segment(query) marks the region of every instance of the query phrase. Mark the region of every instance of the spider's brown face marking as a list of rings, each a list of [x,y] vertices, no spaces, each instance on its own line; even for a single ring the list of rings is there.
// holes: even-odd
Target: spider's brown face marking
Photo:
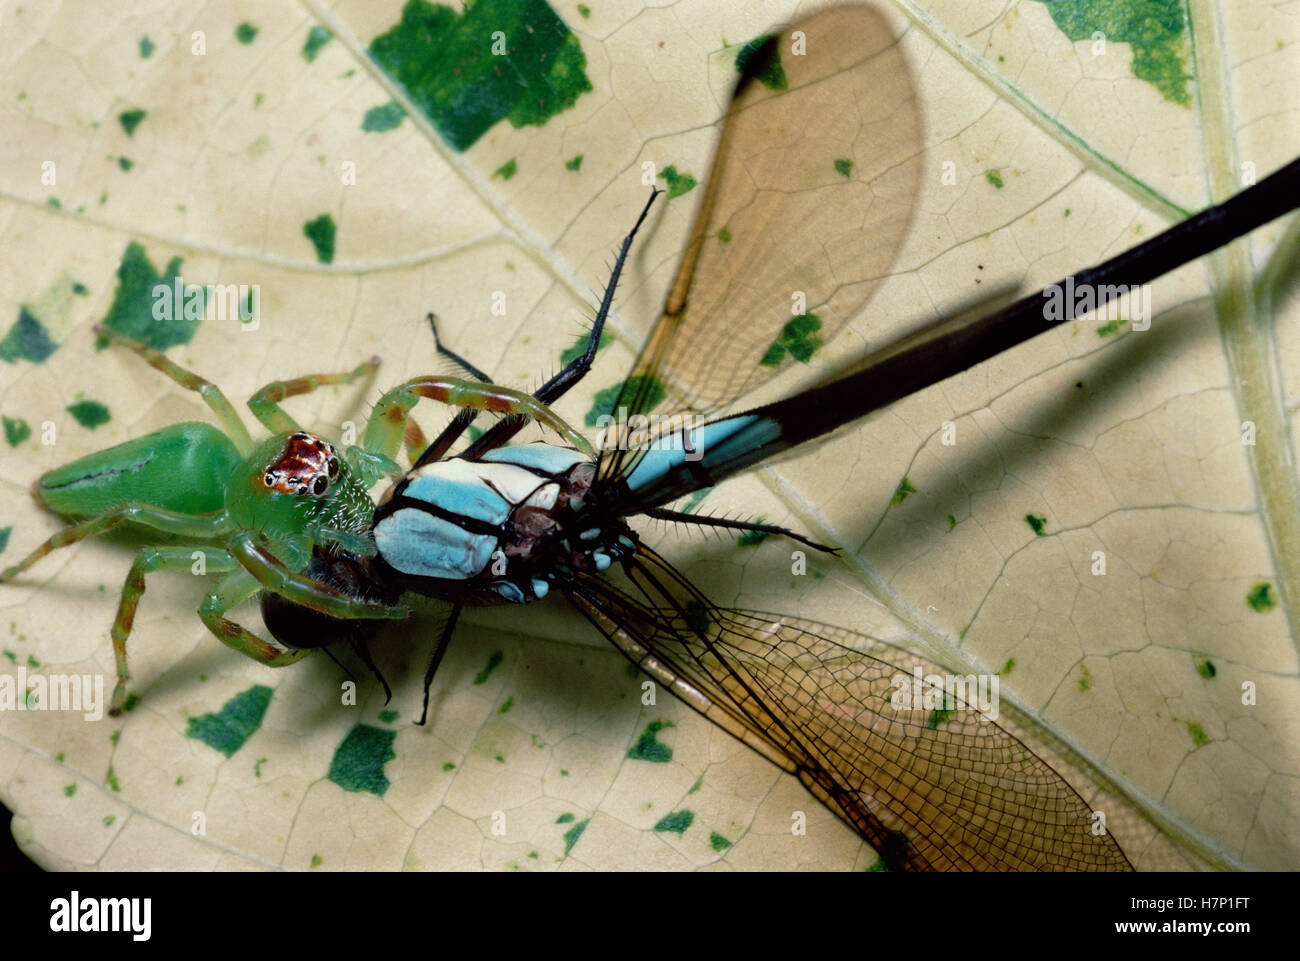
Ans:
[[[338,477],[340,466],[334,446],[312,434],[300,431],[290,435],[281,454],[265,468],[262,479],[264,486],[280,493],[321,497],[328,491],[331,483]]]

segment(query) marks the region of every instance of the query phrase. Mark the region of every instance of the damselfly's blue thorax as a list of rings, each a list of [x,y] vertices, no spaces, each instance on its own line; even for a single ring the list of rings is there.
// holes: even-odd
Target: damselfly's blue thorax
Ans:
[[[418,593],[468,604],[523,603],[545,597],[556,582],[568,583],[576,572],[605,572],[615,559],[635,548],[629,528],[614,516],[603,516],[589,497],[597,466],[584,453],[570,448],[540,442],[488,451],[477,462],[456,456],[413,469],[388,490],[377,509],[374,535],[379,556],[392,572],[392,580]]]

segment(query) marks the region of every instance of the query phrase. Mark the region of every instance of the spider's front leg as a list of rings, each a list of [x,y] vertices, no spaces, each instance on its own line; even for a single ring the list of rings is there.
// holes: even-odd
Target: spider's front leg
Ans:
[[[340,592],[309,577],[289,570],[249,532],[239,532],[231,541],[225,554],[231,565],[240,567],[223,578],[200,606],[199,615],[209,630],[225,644],[266,666],[279,667],[294,663],[307,655],[313,648],[283,650],[224,616],[229,610],[263,590],[269,591],[297,604],[341,620],[401,619],[410,614],[407,608],[365,601]]]
[[[349,372],[313,374],[287,380],[274,381],[261,388],[249,399],[248,404],[255,417],[273,433],[291,433],[301,429],[288,413],[279,406],[279,402],[289,397],[308,394],[323,386],[350,384],[374,372],[380,364],[379,357],[372,357]]]
[[[582,435],[551,411],[545,404],[522,392],[504,387],[443,376],[431,375],[412,379],[383,395],[370,416],[361,446],[366,454],[390,460],[396,455],[404,433],[409,413],[421,398],[434,399],[453,406],[527,417],[554,431],[579,450],[592,455],[591,445]]]

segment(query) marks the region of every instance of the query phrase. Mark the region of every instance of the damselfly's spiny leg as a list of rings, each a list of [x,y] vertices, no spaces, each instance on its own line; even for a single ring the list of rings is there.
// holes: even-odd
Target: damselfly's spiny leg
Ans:
[[[249,432],[220,388],[198,375],[181,367],[153,348],[129,338],[103,325],[95,324],[94,329],[95,333],[114,343],[134,351],[153,367],[165,374],[183,387],[198,392],[243,457],[252,452],[253,445]]]
[[[4,570],[0,577],[0,581],[10,580],[53,550],[73,544],[83,539],[110,531],[124,523],[129,522],[167,533],[189,537],[214,538],[230,531],[230,524],[225,511],[204,515],[188,515],[136,503],[130,503],[112,509],[100,515],[73,525],[53,535],[17,564]]]
[[[435,344],[435,352],[446,357],[477,381],[484,383],[491,383],[491,377],[458,354],[442,344],[437,329],[437,316],[431,311],[426,317],[431,329]]]
[[[255,417],[273,433],[290,433],[300,430],[299,425],[279,406],[279,402],[288,397],[307,394],[323,386],[331,385],[350,384],[372,373],[378,368],[380,361],[378,357],[372,357],[349,372],[314,374],[286,380],[273,381],[260,389],[249,399],[248,404]]]
[[[442,459],[479,413],[472,408],[463,408],[430,445],[425,442],[417,424],[409,418],[405,439],[413,468]],[[490,383],[490,377],[461,356],[443,345],[438,334],[436,314],[430,312],[427,317],[434,339],[436,352],[447,357],[473,377],[484,383]],[[418,440],[412,433],[412,428],[419,435]]]
[[[129,678],[127,663],[126,643],[132,629],[135,615],[146,586],[146,575],[158,571],[192,571],[197,561],[194,554],[203,554],[203,573],[221,573],[237,569],[238,565],[226,551],[208,546],[193,545],[184,547],[146,547],[141,549],[123,584],[117,615],[110,630],[116,664],[117,681],[110,704],[109,714],[118,715],[124,707],[126,696],[126,683]]]
[[[763,523],[693,514],[661,508],[652,508],[640,512],[641,515],[669,522],[689,525],[721,528],[763,534],[773,534],[787,537],[819,551],[833,554],[838,553],[838,549],[817,543],[802,535],[787,528]]]
[[[655,200],[663,191],[655,188],[633,227],[624,238],[588,337],[586,349],[533,393],[534,398],[546,404],[553,404],[584,377],[591,369],[624,265],[635,237],[646,218]],[[505,444],[524,426],[524,421],[517,417],[509,417],[494,425],[467,449],[464,455],[471,459]],[[428,458],[421,458],[421,463],[428,463]]]

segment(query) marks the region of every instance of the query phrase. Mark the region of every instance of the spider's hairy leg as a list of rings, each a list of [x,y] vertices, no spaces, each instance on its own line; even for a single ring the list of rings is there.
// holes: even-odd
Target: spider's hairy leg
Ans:
[[[311,374],[287,380],[276,380],[261,388],[247,402],[255,417],[273,433],[291,433],[300,429],[297,423],[279,406],[279,402],[288,397],[310,393],[323,386],[350,384],[374,372],[380,364],[380,359],[375,355],[349,372]]]
[[[8,581],[54,550],[112,530],[124,523],[130,522],[169,534],[210,539],[229,532],[229,520],[224,511],[203,515],[190,515],[161,509],[139,503],[133,502],[115,507],[97,516],[73,525],[53,535],[17,564],[6,569],[0,575],[0,581]]]
[[[257,581],[245,570],[236,570],[224,576],[200,606],[198,614],[210,632],[231,648],[268,667],[283,667],[297,662],[310,653],[309,649],[284,651],[224,616],[229,610],[258,593],[261,588]]]
[[[410,613],[407,608],[365,601],[336,590],[302,573],[296,573],[288,568],[249,531],[240,531],[233,536],[227,546],[230,555],[258,587],[272,592],[292,602],[336,618],[354,620],[405,619]]]
[[[211,410],[241,455],[247,456],[253,448],[253,443],[246,427],[220,388],[198,375],[179,366],[155,349],[131,339],[98,323],[94,328],[95,333],[140,355],[146,362],[172,379],[182,387],[198,392]]]
[[[126,698],[126,683],[129,678],[126,655],[126,641],[132,629],[135,615],[146,586],[145,575],[158,571],[192,571],[197,561],[195,553],[203,554],[205,573],[221,573],[237,569],[238,565],[228,552],[203,545],[169,547],[146,547],[141,549],[123,584],[118,611],[110,632],[115,656],[117,680],[110,704],[109,713],[115,716],[123,709]]]
[[[410,410],[423,398],[433,399],[454,406],[507,414],[523,415],[556,432],[575,447],[592,454],[591,446],[582,435],[556,415],[545,405],[527,394],[508,388],[442,376],[426,376],[412,379],[386,393],[377,404],[367,425],[362,446],[368,453],[389,458],[395,457],[402,439]]]

